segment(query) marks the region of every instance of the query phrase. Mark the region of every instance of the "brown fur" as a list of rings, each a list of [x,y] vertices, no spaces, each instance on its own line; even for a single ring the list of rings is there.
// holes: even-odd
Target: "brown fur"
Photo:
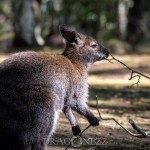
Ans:
[[[26,52],[22,52],[14,54],[0,64],[0,149],[7,150],[45,150],[45,139],[47,139],[54,133],[59,113],[57,112],[62,109],[66,116],[69,120],[72,126],[73,135],[76,135],[80,133],[80,128],[72,112],[74,110],[85,116],[92,125],[95,126],[99,124],[98,120],[90,111],[86,103],[88,95],[87,75],[88,65],[96,61],[103,59],[108,56],[108,50],[98,44],[96,40],[88,36],[80,34],[66,26],[62,25],[60,28],[61,33],[66,40],[66,46],[62,55],[51,55],[48,53]],[[94,42],[97,46],[91,46]]]

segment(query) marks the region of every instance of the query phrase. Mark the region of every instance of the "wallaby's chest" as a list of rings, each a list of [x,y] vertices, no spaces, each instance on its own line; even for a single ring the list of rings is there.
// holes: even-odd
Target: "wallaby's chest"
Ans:
[[[82,77],[80,80],[76,81],[73,85],[73,90],[72,95],[73,99],[80,99],[84,101],[87,101],[88,93],[88,87],[87,78],[86,77]]]

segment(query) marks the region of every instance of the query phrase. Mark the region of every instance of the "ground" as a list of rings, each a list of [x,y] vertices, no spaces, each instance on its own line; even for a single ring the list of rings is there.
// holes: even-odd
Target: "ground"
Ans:
[[[88,104],[93,113],[98,117],[98,113],[96,107],[96,102],[95,97],[98,96],[99,108],[100,112],[103,117],[113,117],[117,119],[120,123],[132,132],[136,133],[132,128],[128,122],[130,118],[134,120],[140,128],[141,127],[144,131],[150,130],[150,80],[142,77],[138,87],[132,85],[137,81],[136,77],[133,81],[129,81],[130,76],[131,72],[117,62],[111,63],[107,61],[102,61],[94,64],[90,67],[89,72],[89,100]],[[112,121],[100,121],[100,125],[97,127],[91,127],[83,133],[82,138],[77,138],[77,142],[73,142],[72,139],[74,138],[71,131],[71,127],[68,121],[61,112],[57,128],[56,133],[52,138],[53,138],[49,144],[49,150],[64,150],[71,140],[74,147],[69,147],[68,150],[75,149],[84,149],[93,150],[98,149],[133,150],[150,150],[150,138],[137,138],[132,136],[127,133],[114,122]],[[150,76],[150,55],[146,54],[142,54],[138,55],[116,55],[114,56],[132,68],[149,76]],[[79,124],[82,130],[89,124],[85,118],[75,113]],[[1,55],[1,60],[5,59],[8,56],[4,55]],[[76,148],[76,146],[80,146]]]

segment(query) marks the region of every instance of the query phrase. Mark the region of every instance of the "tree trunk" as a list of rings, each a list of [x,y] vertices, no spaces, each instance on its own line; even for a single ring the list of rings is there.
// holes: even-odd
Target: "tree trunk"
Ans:
[[[124,0],[119,0],[118,3],[118,21],[119,33],[119,37],[123,40],[125,40],[126,36],[127,22],[127,16],[126,9],[127,11],[126,5]]]
[[[127,32],[128,30],[127,40],[134,46],[138,43],[142,41],[150,39],[150,27],[149,29],[150,24],[149,20],[150,14],[150,1],[148,0],[133,0],[134,4],[129,10],[128,19],[128,25]]]
[[[37,44],[34,32],[35,27],[35,23],[33,10],[32,5],[33,0],[13,0],[13,4],[14,18],[13,23],[15,36],[14,41],[14,46],[20,46],[18,47],[25,46],[32,46]]]

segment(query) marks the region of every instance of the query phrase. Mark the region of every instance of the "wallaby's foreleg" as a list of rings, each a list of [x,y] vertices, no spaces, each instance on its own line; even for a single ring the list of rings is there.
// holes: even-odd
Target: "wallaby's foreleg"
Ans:
[[[92,126],[98,126],[99,125],[99,121],[98,118],[96,118],[93,114],[89,109],[89,108],[85,102],[78,100],[76,100],[76,103],[72,105],[72,109],[73,109],[79,113],[80,114],[86,117],[89,122]]]
[[[68,108],[64,108],[64,110],[63,110],[65,115],[69,121],[72,127],[73,136],[74,135],[80,135],[78,134],[82,131],[81,130],[74,115],[70,107],[66,107]]]

